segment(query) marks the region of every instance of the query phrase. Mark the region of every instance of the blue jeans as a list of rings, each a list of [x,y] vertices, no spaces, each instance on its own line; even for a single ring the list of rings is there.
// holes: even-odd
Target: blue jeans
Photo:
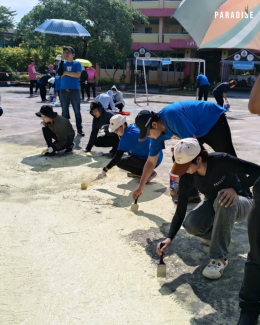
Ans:
[[[77,89],[70,91],[69,92],[64,89],[60,89],[60,98],[62,109],[62,116],[68,119],[70,119],[69,108],[70,103],[71,103],[75,114],[77,131],[82,133],[82,119],[80,109],[80,91]]]

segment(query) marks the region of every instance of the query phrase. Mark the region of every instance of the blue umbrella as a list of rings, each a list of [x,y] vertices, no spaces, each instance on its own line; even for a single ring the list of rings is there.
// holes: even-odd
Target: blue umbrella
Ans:
[[[91,36],[89,33],[83,26],[76,22],[67,20],[53,19],[49,19],[51,20],[46,20],[44,23],[37,27],[34,31],[37,31],[42,33],[55,34],[63,36],[77,36],[81,37],[86,36]]]

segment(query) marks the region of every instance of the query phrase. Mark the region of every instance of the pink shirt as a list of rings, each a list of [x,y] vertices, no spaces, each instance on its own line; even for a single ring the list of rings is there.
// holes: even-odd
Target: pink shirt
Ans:
[[[96,76],[97,78],[97,73],[95,69],[93,68],[87,68],[86,70],[88,74],[88,82],[89,82],[91,83]]]
[[[28,71],[29,79],[32,80],[37,80],[36,75],[35,66],[31,64],[28,66]]]

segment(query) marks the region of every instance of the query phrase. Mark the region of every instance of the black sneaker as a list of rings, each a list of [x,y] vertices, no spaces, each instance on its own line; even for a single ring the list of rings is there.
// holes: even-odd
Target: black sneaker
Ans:
[[[188,203],[200,203],[201,201],[201,200],[200,196],[197,196],[193,197],[189,197],[188,199]],[[174,202],[176,205],[178,203],[178,199],[175,199]]]
[[[70,146],[71,147],[68,147],[65,151],[65,153],[71,153],[72,152],[75,145],[74,141]]]
[[[82,131],[79,132],[78,130],[77,134],[83,137],[85,136],[85,133]]]
[[[55,156],[56,155],[56,151],[54,151],[51,153],[47,152],[43,155],[45,156],[52,157],[50,156]]]
[[[241,313],[240,316],[240,318],[237,325],[257,325],[258,321],[258,315],[249,315],[251,316]]]

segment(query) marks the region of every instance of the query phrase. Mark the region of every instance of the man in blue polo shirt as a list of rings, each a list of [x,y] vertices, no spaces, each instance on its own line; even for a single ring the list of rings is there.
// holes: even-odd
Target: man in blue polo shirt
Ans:
[[[77,131],[78,131],[78,135],[84,136],[85,135],[82,129],[82,119],[80,109],[80,100],[79,79],[81,75],[82,69],[81,63],[73,60],[75,55],[75,51],[72,47],[68,46],[63,50],[63,55],[61,55],[61,61],[59,66],[58,73],[61,77],[60,93],[60,97],[62,109],[62,116],[68,119],[70,118],[69,109],[70,102],[71,103],[75,114]]]
[[[204,97],[204,101],[207,101],[208,97],[208,95],[210,84],[207,77],[201,73],[196,77],[197,82],[198,100],[202,100],[203,95]]]
[[[139,141],[145,141],[149,135],[151,142],[149,156],[143,171],[141,179],[138,187],[133,193],[133,198],[136,199],[141,195],[145,184],[147,180],[157,163],[160,151],[165,148],[164,141],[174,138],[181,138],[196,137],[201,144],[206,143],[212,147],[217,152],[223,152],[236,156],[231,137],[231,132],[225,114],[226,110],[215,103],[202,101],[183,101],[168,105],[157,113],[146,110],[141,111],[136,117],[135,122],[140,131]]]
[[[109,128],[109,132],[117,134],[120,138],[120,140],[116,154],[110,162],[97,177],[97,179],[103,178],[110,169],[116,166],[126,171],[128,171],[127,176],[130,177],[141,177],[143,170],[149,154],[150,138],[147,138],[145,141],[141,142],[138,141],[140,134],[139,130],[134,123],[127,126],[126,117],[121,115],[114,115],[110,120]],[[155,168],[160,164],[163,158],[162,150],[160,150]],[[150,182],[157,174],[153,169],[146,182]],[[128,154],[127,156],[123,156],[126,151]]]

